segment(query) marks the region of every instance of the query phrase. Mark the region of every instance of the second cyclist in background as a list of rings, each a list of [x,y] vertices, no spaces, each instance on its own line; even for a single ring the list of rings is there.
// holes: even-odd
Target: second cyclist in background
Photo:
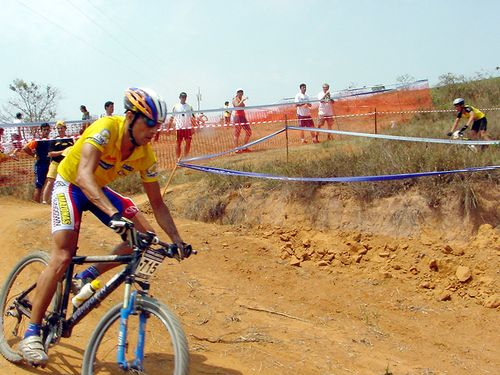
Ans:
[[[487,133],[487,119],[485,114],[478,109],[470,105],[465,105],[465,100],[462,98],[458,98],[453,101],[453,104],[457,112],[456,118],[450,131],[447,135],[452,136],[458,126],[461,119],[463,118],[467,119],[467,123],[463,129],[471,128],[470,138],[474,140],[492,140]]]

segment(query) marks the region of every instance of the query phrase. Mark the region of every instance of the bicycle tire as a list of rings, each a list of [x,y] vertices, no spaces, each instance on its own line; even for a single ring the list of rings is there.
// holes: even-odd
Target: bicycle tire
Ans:
[[[146,345],[151,344],[155,351],[164,349],[165,353],[150,352],[149,348],[145,350],[145,359],[153,360],[147,364],[154,366],[147,368],[146,363],[144,372],[137,372],[137,370],[129,370],[130,373],[187,375],[189,371],[189,353],[187,340],[179,321],[171,311],[162,303],[152,298],[144,296],[139,296],[136,302],[137,310],[146,312],[150,314],[147,322]],[[96,327],[91,337],[83,358],[82,375],[93,375],[101,373],[110,374],[122,374],[123,372],[116,363],[116,344],[118,340],[118,326],[122,304],[120,303],[109,310],[102,318]],[[151,343],[157,337],[167,341],[170,345]],[[130,315],[127,327],[130,333],[133,318],[138,319],[138,315]],[[167,329],[168,335],[157,331],[160,326]],[[151,328],[152,317],[160,319]],[[103,350],[103,358],[96,358],[97,352]],[[101,344],[108,347],[100,349]],[[162,336],[154,336],[158,333]],[[127,334],[129,338],[133,335]],[[105,338],[106,334],[111,335]]]
[[[15,297],[35,284],[40,273],[48,264],[50,257],[48,253],[43,251],[34,251],[19,261],[9,273],[0,293],[0,351],[3,357],[13,363],[21,363],[23,359],[17,350],[17,345],[22,339],[24,332],[23,327],[25,328],[30,319],[24,314],[17,324],[17,318],[7,314],[7,310],[12,308],[11,312],[16,312],[12,304]],[[49,314],[54,306],[58,306],[61,298],[61,289],[59,285],[49,307],[46,317]],[[34,293],[34,288],[26,297],[28,301]],[[12,332],[7,332],[10,327],[14,327]],[[35,266],[33,270],[27,268],[30,266]],[[23,278],[20,278],[21,274]]]

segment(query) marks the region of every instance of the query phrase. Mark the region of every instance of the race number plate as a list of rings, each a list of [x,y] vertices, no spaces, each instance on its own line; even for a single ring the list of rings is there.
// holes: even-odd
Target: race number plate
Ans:
[[[159,266],[162,262],[164,260],[165,256],[156,251],[149,249],[147,249],[143,254],[140,261],[135,273],[136,277],[147,280],[155,273]]]

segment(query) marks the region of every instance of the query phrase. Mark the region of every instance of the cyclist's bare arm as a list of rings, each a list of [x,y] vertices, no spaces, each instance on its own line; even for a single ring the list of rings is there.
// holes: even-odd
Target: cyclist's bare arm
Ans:
[[[458,124],[460,120],[460,118],[456,118],[450,131],[452,134],[455,131],[458,126]]]
[[[118,212],[117,208],[113,206],[113,205],[105,195],[97,183],[94,174],[98,166],[99,161],[102,154],[98,149],[91,144],[85,143],[82,147],[81,155],[76,182],[83,192],[92,203],[105,213],[110,216]]]
[[[177,228],[175,224],[168,208],[162,198],[160,186],[158,182],[143,182],[144,188],[150,202],[157,222],[160,226],[170,238],[173,242],[179,245],[183,242],[178,232]]]

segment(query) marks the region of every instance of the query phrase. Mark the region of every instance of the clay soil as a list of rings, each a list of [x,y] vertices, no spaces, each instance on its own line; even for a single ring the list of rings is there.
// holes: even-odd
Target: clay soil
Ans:
[[[484,223],[470,238],[455,242],[444,241],[440,235],[430,231],[421,236],[401,237],[367,231],[340,229],[317,231],[298,221],[280,225],[229,226],[190,221],[175,217],[184,239],[192,243],[200,253],[181,263],[165,262],[152,288],[153,294],[167,304],[180,318],[190,344],[192,374],[360,374],[365,375],[498,374],[500,369],[499,294],[498,290],[500,245],[498,229]],[[35,249],[51,250],[50,207],[0,196],[0,284],[14,264],[24,255]],[[50,363],[44,370],[13,365],[0,357],[0,374],[80,374],[82,355],[94,324],[105,309],[105,304],[73,330],[73,338],[65,339],[50,351]],[[90,215],[85,215],[79,254],[106,254],[115,241],[114,235]]]

